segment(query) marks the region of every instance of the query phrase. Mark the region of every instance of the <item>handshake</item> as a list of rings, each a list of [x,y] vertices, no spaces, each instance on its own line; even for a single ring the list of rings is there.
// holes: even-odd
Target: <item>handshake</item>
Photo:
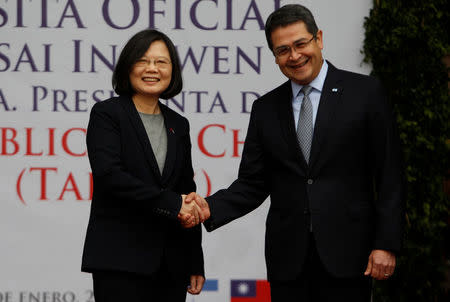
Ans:
[[[177,217],[181,224],[185,228],[190,228],[202,223],[210,217],[210,211],[209,206],[205,199],[196,193],[194,192],[187,195],[182,195],[182,206],[179,213]]]

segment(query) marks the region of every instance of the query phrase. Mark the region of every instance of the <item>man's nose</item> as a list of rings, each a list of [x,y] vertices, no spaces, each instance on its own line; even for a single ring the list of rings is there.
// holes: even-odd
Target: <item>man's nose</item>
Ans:
[[[296,50],[291,48],[290,50],[289,59],[295,61],[299,59],[302,55],[301,52],[296,51]]]

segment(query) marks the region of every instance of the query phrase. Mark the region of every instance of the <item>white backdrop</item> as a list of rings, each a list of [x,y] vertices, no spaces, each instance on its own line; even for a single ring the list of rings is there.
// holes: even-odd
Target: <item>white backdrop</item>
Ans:
[[[313,1],[245,0],[0,0],[0,270],[0,302],[53,301],[90,301],[91,277],[80,272],[80,262],[90,203],[90,168],[86,154],[85,133],[90,109],[95,102],[107,98],[112,94],[111,81],[112,69],[124,44],[135,32],[153,26],[168,34],[177,46],[183,65],[184,89],[168,105],[188,118],[191,124],[194,171],[199,193],[205,195],[229,185],[236,177],[251,106],[254,99],[285,81],[266,45],[263,25],[268,15],[278,6],[290,3],[300,3],[310,8],[324,34],[324,56],[337,67],[367,74],[371,67],[362,64],[363,18],[368,15],[372,0]],[[230,279],[266,279],[264,259],[264,224],[269,200],[260,209],[212,233],[204,233],[203,242],[207,278],[218,280],[218,290],[205,292],[196,297],[188,296],[187,301],[230,301]]]

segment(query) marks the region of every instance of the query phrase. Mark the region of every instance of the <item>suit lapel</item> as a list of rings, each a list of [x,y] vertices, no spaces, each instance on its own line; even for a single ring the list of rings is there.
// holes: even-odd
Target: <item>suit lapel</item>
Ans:
[[[292,102],[292,88],[289,80],[280,87],[280,92],[278,97],[279,101],[276,107],[278,110],[278,115],[283,135],[283,137],[287,143],[289,147],[289,149],[302,165],[305,170],[307,168],[307,164],[299,145],[295,127],[295,123],[293,115]]]
[[[338,76],[339,71],[330,63],[328,61],[328,70],[322,91],[315,123],[310,156],[310,169],[315,164],[319,157],[319,154],[324,147],[324,143],[326,139],[326,135],[328,134],[334,113],[339,102],[343,87],[339,84],[340,80]]]
[[[180,129],[175,128],[175,122],[170,113],[168,108],[164,105],[160,103],[159,105],[164,118],[164,123],[166,128],[167,138],[167,152],[164,166],[162,176],[162,183],[165,183],[169,178],[174,168],[176,160],[176,152],[177,148],[176,131]]]
[[[128,116],[131,123],[137,134],[138,140],[140,144],[143,149],[145,156],[151,168],[157,179],[161,179],[161,174],[154,154],[147,134],[144,126],[140,117],[130,96],[120,96],[121,103],[124,109]]]

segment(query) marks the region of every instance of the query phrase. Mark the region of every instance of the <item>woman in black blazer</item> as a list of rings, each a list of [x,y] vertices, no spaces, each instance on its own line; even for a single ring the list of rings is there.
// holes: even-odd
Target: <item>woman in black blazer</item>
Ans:
[[[174,45],[166,35],[155,30],[144,30],[133,36],[128,42],[121,53],[113,75],[113,87],[118,96],[95,104],[92,109],[87,132],[88,153],[93,175],[94,190],[82,261],[82,271],[92,272],[94,293],[96,302],[109,301],[186,301],[186,290],[192,294],[200,294],[204,281],[203,254],[201,244],[201,227],[184,228],[176,217],[187,215],[193,223],[204,220],[201,207],[184,204],[184,195],[196,190],[193,175],[189,126],[187,119],[160,103],[158,98],[169,99],[182,90],[181,66]]]

